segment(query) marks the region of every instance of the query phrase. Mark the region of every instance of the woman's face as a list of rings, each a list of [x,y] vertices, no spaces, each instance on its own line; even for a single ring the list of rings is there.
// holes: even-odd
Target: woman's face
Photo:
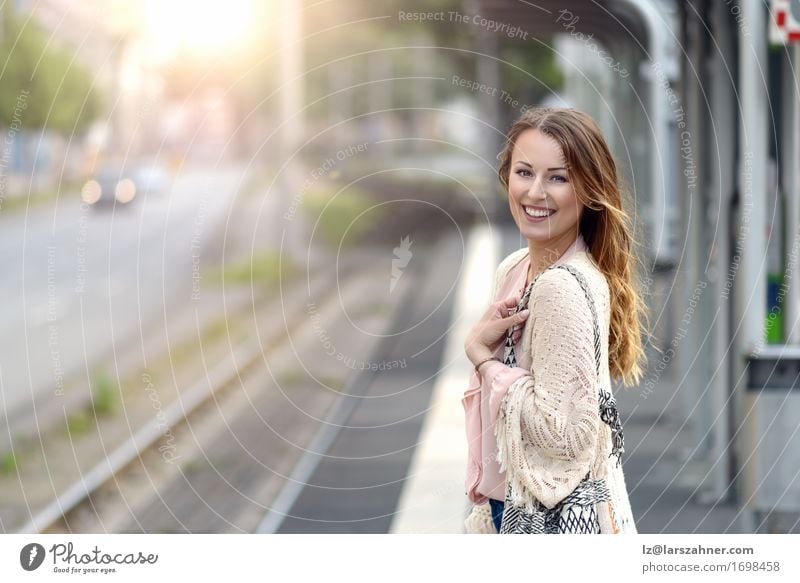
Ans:
[[[518,136],[513,150],[508,182],[510,210],[521,233],[527,239],[545,243],[565,237],[575,237],[578,232],[578,226],[584,207],[578,200],[570,182],[561,147],[554,139],[535,129],[526,129]],[[526,210],[535,212],[538,216],[532,216]]]

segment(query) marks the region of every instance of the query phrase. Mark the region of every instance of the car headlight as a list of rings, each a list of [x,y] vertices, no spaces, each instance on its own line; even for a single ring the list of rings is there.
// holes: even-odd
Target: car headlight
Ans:
[[[81,197],[84,202],[88,204],[94,204],[100,199],[102,190],[98,182],[94,180],[88,180],[83,187],[81,191]]]
[[[115,189],[115,199],[121,203],[128,203],[134,198],[136,191],[135,185],[131,179],[125,178],[118,182]]]

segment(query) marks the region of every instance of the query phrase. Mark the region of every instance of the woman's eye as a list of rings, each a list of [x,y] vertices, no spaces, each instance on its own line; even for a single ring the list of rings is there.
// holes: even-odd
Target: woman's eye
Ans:
[[[516,174],[523,177],[528,177],[532,176],[532,172],[528,169],[520,168],[515,171]],[[559,175],[552,175],[551,180],[561,183],[567,182],[566,177]]]

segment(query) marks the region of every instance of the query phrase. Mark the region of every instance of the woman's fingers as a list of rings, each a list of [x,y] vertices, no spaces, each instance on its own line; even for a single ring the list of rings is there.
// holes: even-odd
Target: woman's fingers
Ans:
[[[482,318],[471,330],[465,344],[465,350],[468,356],[483,347],[493,351],[503,342],[510,327],[515,326],[523,326],[528,314],[527,309],[515,314],[519,301],[519,297],[513,296],[504,300],[497,301],[487,310]],[[521,334],[519,330],[513,332],[518,341]]]
[[[528,316],[529,310],[526,309],[518,313],[513,313],[507,316],[493,319],[490,325],[493,333],[498,335],[498,337],[505,336],[509,328],[523,325]]]
[[[503,314],[504,317],[508,315],[508,309],[513,308],[517,306],[519,302],[519,297],[516,295],[500,301],[496,304]]]
[[[529,311],[526,309],[513,316],[509,318],[511,320],[513,328],[512,339],[515,342],[517,342],[521,336],[521,331],[529,314]]]
[[[495,302],[493,306],[493,311],[487,311],[483,319],[475,329],[476,340],[478,340],[487,347],[502,341],[506,336],[508,329],[514,326],[523,326],[528,314],[527,309],[516,314],[516,308],[519,302],[519,298],[516,295],[509,298]],[[520,332],[516,332],[518,338]]]
[[[506,321],[509,326],[516,325],[525,321],[529,314],[529,310],[527,308],[519,312],[511,315],[505,318]]]

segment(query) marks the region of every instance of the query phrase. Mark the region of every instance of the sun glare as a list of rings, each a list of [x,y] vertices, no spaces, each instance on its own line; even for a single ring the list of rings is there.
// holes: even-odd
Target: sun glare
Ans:
[[[155,52],[163,57],[173,54],[180,49],[186,49],[200,53],[216,53],[234,49],[245,37],[253,17],[252,0],[148,0],[148,27]]]

